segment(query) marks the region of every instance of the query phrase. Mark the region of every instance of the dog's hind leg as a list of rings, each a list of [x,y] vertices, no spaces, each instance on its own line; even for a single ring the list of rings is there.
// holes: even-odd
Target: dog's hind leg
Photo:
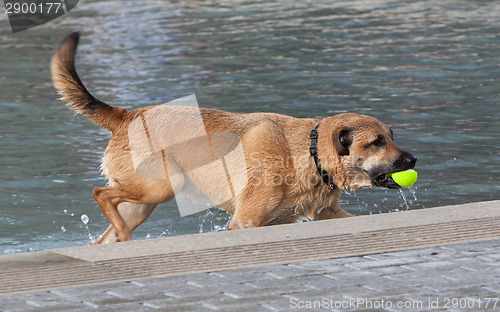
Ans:
[[[121,203],[125,202],[140,203],[141,196],[125,190],[120,187],[96,187],[93,191],[94,197],[99,206],[110,222],[117,234],[119,241],[127,241],[132,239],[132,232],[123,218],[120,214],[117,207]]]
[[[123,202],[118,205],[118,211],[120,215],[124,220],[130,230],[132,231],[135,229],[147,219],[157,205],[158,204],[136,204],[127,202]],[[118,236],[116,231],[112,225],[110,225],[97,240],[92,243],[95,244],[100,244],[113,243],[119,241]]]

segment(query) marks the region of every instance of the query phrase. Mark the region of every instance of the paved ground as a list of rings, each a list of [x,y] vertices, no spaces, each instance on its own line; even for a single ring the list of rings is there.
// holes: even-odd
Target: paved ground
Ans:
[[[115,264],[113,270],[122,270],[107,282],[96,273],[106,257],[114,258],[115,263],[129,263],[130,260],[119,259],[112,253],[135,246],[146,246],[150,243],[116,244],[114,248],[102,249],[91,247],[55,250],[51,253],[31,253],[0,257],[0,276],[4,285],[12,282],[11,288],[4,288],[0,298],[0,311],[195,311],[417,311],[500,311],[500,239],[491,237],[500,230],[497,223],[496,228],[482,239],[474,238],[474,242],[455,244],[443,240],[439,246],[418,248],[414,246],[398,247],[407,250],[392,252],[365,252],[355,256],[322,255],[320,260],[282,260],[282,264],[267,264],[259,266],[248,262],[241,268],[217,269],[215,257],[213,269],[204,269],[197,273],[188,273],[194,269],[190,256],[184,259],[189,270],[167,273],[157,270],[141,275],[142,270],[129,271]],[[136,250],[138,260],[134,265],[152,266],[157,257],[143,255],[152,252],[146,249]],[[36,279],[36,271],[49,280],[61,272],[68,277],[57,283],[44,284]],[[313,223],[312,227],[298,228],[294,225],[273,230],[269,228],[258,234],[286,232],[292,229],[308,229],[322,227]],[[256,260],[266,253],[261,251],[255,257],[255,241],[246,243],[248,258]],[[23,273],[34,278],[35,288],[20,288]],[[482,209],[493,209],[488,212],[498,212],[498,201],[467,208]],[[88,259],[95,257],[96,261],[90,264],[81,260],[84,256],[68,259],[67,254],[82,254],[86,250]],[[276,249],[269,252],[281,260],[276,243],[267,242],[263,246]],[[228,234],[214,233],[212,238],[240,235],[244,231],[235,231]],[[374,240],[364,239],[366,251],[371,250]],[[72,270],[81,279],[68,279]],[[446,208],[459,213],[464,206]],[[392,232],[401,236],[402,230],[393,227]],[[469,219],[469,223],[479,224],[480,219]],[[429,213],[436,216],[439,212],[430,210],[419,215]],[[298,250],[291,255],[308,256]],[[213,256],[227,257],[218,250]],[[191,236],[183,239],[197,240],[199,236]],[[462,234],[468,242],[473,236]],[[202,236],[202,241],[210,241],[210,237]],[[430,236],[443,234],[427,231]],[[450,233],[449,228],[439,226],[445,231]],[[105,277],[112,271],[102,271]],[[170,255],[162,251],[163,258]],[[174,261],[184,261],[176,256]],[[417,214],[402,214],[403,217]],[[476,210],[479,214],[487,210]],[[315,238],[309,238],[312,245]],[[376,232],[371,228],[370,235]]]

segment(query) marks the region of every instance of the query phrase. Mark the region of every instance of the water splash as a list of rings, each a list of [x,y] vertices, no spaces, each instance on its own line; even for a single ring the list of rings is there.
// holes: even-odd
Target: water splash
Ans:
[[[215,232],[222,231],[224,231],[228,229],[229,225],[228,223],[226,226],[223,226],[215,225],[213,229]]]
[[[414,186],[410,186],[409,188],[412,194],[415,201],[417,201],[416,192],[416,188]]]
[[[157,237],[163,237],[172,236],[177,232],[173,231],[172,231],[168,228],[167,228]]]
[[[401,195],[401,196],[404,201],[406,207],[406,211],[407,210],[411,209],[409,208],[409,204],[405,193],[404,192],[402,188],[400,189],[399,190],[399,191]]]
[[[213,225],[214,219],[213,220],[214,214],[212,211],[213,210],[207,209],[206,212],[205,216],[202,219],[199,228],[199,233],[203,233],[204,231],[204,226],[207,222],[207,224],[210,228],[211,225]]]
[[[88,233],[88,237],[91,241],[91,243],[94,239],[90,231],[88,226],[89,218],[86,214],[82,214],[81,216],[81,220],[83,224],[84,224],[86,229]]]
[[[227,216],[223,216],[213,209],[210,209],[206,211],[205,215],[201,217],[199,229],[199,233],[208,232],[214,232],[227,230],[231,221],[229,217],[225,225],[220,225],[221,221],[224,221]]]

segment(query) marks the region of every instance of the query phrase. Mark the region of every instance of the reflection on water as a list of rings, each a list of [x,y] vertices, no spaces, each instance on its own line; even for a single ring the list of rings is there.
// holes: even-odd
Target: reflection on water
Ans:
[[[13,36],[5,18],[0,21],[0,137],[2,144],[0,151],[0,254],[57,247],[88,244],[88,237],[100,234],[108,225],[91,196],[92,187],[106,184],[97,169],[110,134],[81,117],[74,117],[57,98],[50,82],[48,64],[55,45],[69,32],[80,29],[83,33],[77,67],[85,83],[98,98],[130,109],[160,103],[196,92],[200,105],[236,112],[275,112],[301,117],[312,116],[321,117],[347,111],[369,114],[390,125],[395,133],[396,143],[417,155],[419,178],[415,188],[418,201],[405,189],[410,209],[499,198],[499,163],[500,99],[498,95],[500,72],[500,1],[337,1],[216,1],[118,1],[88,1],[81,3],[64,18]],[[157,208],[148,222],[133,233],[137,239],[221,229],[227,223],[227,214],[211,211],[181,219],[172,202]],[[372,214],[406,209],[405,202],[395,190],[371,189],[343,195],[342,202],[346,209],[357,214]],[[89,215],[87,225],[78,218],[84,214]]]

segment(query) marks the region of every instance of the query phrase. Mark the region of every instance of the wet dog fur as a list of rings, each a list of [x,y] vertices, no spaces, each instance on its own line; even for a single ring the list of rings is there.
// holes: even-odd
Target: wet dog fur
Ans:
[[[170,115],[183,114],[183,127],[190,127],[191,114],[200,113],[207,133],[228,132],[238,135],[243,146],[248,182],[242,193],[219,206],[233,215],[229,226],[230,230],[235,229],[295,222],[301,219],[316,220],[349,217],[353,216],[339,207],[339,201],[342,189],[351,190],[374,186],[390,188],[398,188],[397,184],[386,174],[413,168],[417,159],[409,153],[404,151],[394,143],[392,131],[383,123],[372,117],[354,113],[346,113],[320,119],[312,118],[296,118],[284,115],[269,113],[238,114],[200,107],[199,112],[188,109],[172,108],[171,114],[163,114],[157,126],[169,125],[179,120]],[[74,60],[80,34],[74,32],[64,39],[51,61],[51,69],[54,86],[69,108],[83,115],[98,125],[110,131],[113,134],[105,153],[102,170],[109,182],[107,186],[94,188],[93,194],[98,205],[111,224],[95,243],[108,243],[131,240],[133,230],[147,219],[157,204],[172,200],[176,190],[180,189],[186,181],[182,179],[148,179],[137,174],[131,159],[128,131],[129,124],[156,106],[143,107],[130,111],[103,103],[92,96],[85,87],[76,73]],[[322,167],[333,179],[337,187],[332,190],[324,183],[309,152],[310,143],[309,134],[319,123],[317,148]],[[196,154],[196,149],[188,148],[180,157],[189,158]],[[196,176],[189,176],[195,185],[203,185]],[[168,159],[182,169],[182,161]]]

